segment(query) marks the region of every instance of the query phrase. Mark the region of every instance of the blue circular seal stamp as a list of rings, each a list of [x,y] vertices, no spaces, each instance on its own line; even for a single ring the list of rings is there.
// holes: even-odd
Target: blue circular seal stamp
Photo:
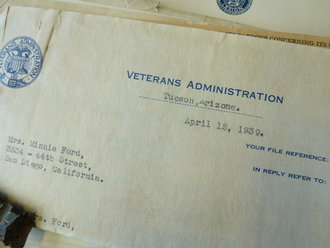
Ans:
[[[239,15],[244,13],[251,7],[252,3],[253,0],[217,0],[217,3],[220,9],[226,13],[232,15]]]
[[[12,88],[21,88],[27,86],[33,82],[39,75],[42,68],[42,53],[40,48],[36,41],[29,37],[18,37],[9,41],[3,48],[0,53],[0,82],[6,86]]]

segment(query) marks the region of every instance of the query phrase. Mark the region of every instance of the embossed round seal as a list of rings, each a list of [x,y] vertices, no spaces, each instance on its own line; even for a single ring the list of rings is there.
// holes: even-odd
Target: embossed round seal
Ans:
[[[233,15],[238,15],[242,14],[248,10],[251,6],[253,0],[217,0],[217,3],[221,10],[228,14]]]
[[[40,48],[36,41],[29,37],[18,37],[9,41],[3,48],[0,53],[0,82],[6,86],[12,88],[21,88],[29,85],[38,77],[40,72],[42,68],[42,53]]]

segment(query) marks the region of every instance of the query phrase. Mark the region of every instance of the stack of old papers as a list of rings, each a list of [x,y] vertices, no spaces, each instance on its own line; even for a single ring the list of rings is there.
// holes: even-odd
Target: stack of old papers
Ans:
[[[330,119],[329,115],[330,91],[330,34],[326,3],[301,1],[265,3],[250,0],[240,1],[182,1],[102,1],[3,1],[0,18],[0,129],[0,192],[37,214],[37,228],[30,235],[26,247],[109,247],[132,248],[177,247],[233,247],[237,248],[278,247],[324,248],[330,245],[329,199]],[[283,16],[266,16],[272,9]],[[295,9],[294,16],[290,16],[289,8]]]

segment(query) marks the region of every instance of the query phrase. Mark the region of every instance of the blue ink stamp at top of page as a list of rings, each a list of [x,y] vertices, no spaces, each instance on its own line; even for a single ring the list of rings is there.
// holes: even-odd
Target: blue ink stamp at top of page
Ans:
[[[253,0],[217,0],[217,3],[221,10],[228,14],[233,15],[239,15],[244,13],[251,7],[252,3]]]
[[[42,52],[39,46],[35,40],[29,37],[18,37],[11,40],[4,46],[0,53],[0,82],[6,86],[12,88],[20,88],[25,87],[32,83],[39,75],[42,68],[42,64],[43,60],[42,56]]]

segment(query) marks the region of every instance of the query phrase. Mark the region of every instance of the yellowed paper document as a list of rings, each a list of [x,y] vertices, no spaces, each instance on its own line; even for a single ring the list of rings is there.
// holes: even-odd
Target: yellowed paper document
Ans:
[[[285,42],[301,45],[313,46],[325,48],[330,48],[330,36],[325,36],[327,32],[317,35],[311,35],[297,34],[298,30],[289,30],[294,33],[285,33],[286,29],[275,29],[283,32],[277,32],[259,29],[251,26],[239,24],[236,22],[223,20],[218,18],[202,15],[194,14],[164,7],[163,4],[158,4],[152,1],[133,1],[109,0],[105,1],[99,0],[82,1],[78,0],[51,0],[47,1],[41,0],[28,1],[20,0],[3,1],[6,2],[5,6],[20,6],[57,9],[67,11],[72,11],[82,13],[118,17],[129,19],[140,20],[150,22],[203,29],[229,33],[232,33]],[[7,11],[4,6],[1,14],[3,20],[5,20]],[[305,26],[302,22],[300,25]],[[154,8],[158,9],[155,12]],[[4,21],[2,23],[7,23]]]
[[[25,246],[23,247],[26,248],[69,248],[67,247],[74,248],[99,248],[110,247],[108,246],[104,246],[97,244],[95,244],[71,237],[68,237],[54,233],[40,230],[41,229],[34,228],[30,234]]]
[[[62,11],[11,6],[7,15],[0,55],[0,191],[11,197],[13,201],[18,199],[30,210],[38,213],[38,228],[84,239],[111,247],[143,248],[166,247],[282,247],[325,248],[330,243],[329,200],[329,138],[330,53],[328,49],[308,47],[222,33]]]
[[[293,0],[289,1],[281,0],[275,1],[241,0],[193,0],[195,1],[183,0],[179,1],[175,0],[160,0],[160,7],[169,8],[202,15],[214,17],[238,23],[252,26],[263,29],[282,32],[296,33],[323,36],[330,36],[330,15],[328,14],[330,7],[330,2],[325,0],[316,0],[312,1],[302,0]]]

